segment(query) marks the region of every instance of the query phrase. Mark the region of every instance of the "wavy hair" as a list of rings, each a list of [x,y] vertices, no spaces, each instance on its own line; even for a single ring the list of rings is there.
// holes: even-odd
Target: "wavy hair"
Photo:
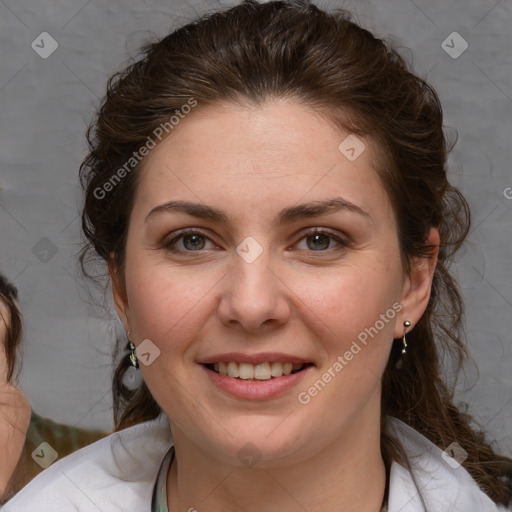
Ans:
[[[128,222],[137,185],[137,165],[113,186],[108,186],[133,154],[191,98],[197,102],[197,109],[221,103],[260,105],[271,99],[289,99],[310,107],[345,131],[372,137],[381,153],[379,173],[396,214],[401,255],[406,271],[412,258],[428,256],[433,248],[426,243],[426,235],[433,226],[439,229],[441,241],[430,300],[422,318],[408,335],[408,353],[397,370],[400,347],[395,343],[382,380],[382,453],[388,469],[391,459],[407,464],[399,445],[384,432],[385,417],[392,416],[404,421],[444,450],[455,439],[469,454],[463,464],[485,493],[497,503],[510,504],[511,496],[512,461],[496,454],[481,431],[472,426],[472,419],[454,405],[453,390],[442,373],[441,360],[450,355],[460,367],[466,356],[462,322],[464,311],[462,297],[448,267],[468,233],[470,221],[469,208],[462,194],[447,181],[447,154],[451,145],[443,129],[443,115],[439,97],[428,82],[416,75],[394,46],[355,23],[347,11],[326,12],[304,0],[273,1],[262,4],[248,0],[235,7],[206,15],[145,46],[139,59],[109,79],[105,97],[87,133],[89,151],[79,170],[85,193],[82,226],[87,242],[80,257],[84,271],[91,255],[115,264],[123,284],[125,250]],[[115,423],[117,430],[156,417],[161,410],[145,385],[132,392],[123,386],[122,377],[129,363],[125,356],[116,368],[113,381]],[[126,342],[118,339],[117,354]]]

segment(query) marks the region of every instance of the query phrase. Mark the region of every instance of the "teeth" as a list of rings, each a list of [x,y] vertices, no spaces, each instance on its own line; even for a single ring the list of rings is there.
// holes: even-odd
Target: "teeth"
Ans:
[[[237,364],[233,362],[231,362],[227,364],[227,375],[230,377],[236,378],[240,376],[239,372],[239,368]]]
[[[254,371],[254,378],[260,380],[269,380],[271,377],[271,373],[270,364],[268,363],[262,363],[264,364],[259,364],[255,366]]]
[[[223,362],[214,363],[213,367],[215,371],[223,375],[244,380],[252,379],[261,380],[270,380],[271,378],[280,377],[284,375],[288,375],[303,368],[305,364],[299,363],[295,363],[268,362],[255,365],[248,363]]]
[[[274,362],[272,363],[271,364],[271,373],[272,377],[278,377],[283,375],[283,367],[282,363],[278,362]]]
[[[239,376],[240,378],[245,380],[254,378],[254,365],[246,363],[241,363],[237,365],[236,363],[229,363],[238,366]]]

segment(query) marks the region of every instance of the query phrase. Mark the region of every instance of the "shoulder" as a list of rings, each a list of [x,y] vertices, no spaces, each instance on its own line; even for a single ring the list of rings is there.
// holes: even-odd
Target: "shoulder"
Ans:
[[[47,418],[42,417],[32,411],[29,427],[27,431],[23,448],[17,464],[8,486],[7,490],[2,498],[2,503],[13,497],[21,489],[44,469],[32,459],[32,453],[39,448],[44,441],[58,452],[58,457],[61,459],[80,448],[88,445],[108,435],[108,433],[99,430],[81,429],[57,423]]]
[[[395,462],[391,466],[388,512],[417,512],[425,510],[429,512],[507,512],[505,508],[499,507],[484,493],[466,470],[454,458],[450,457],[420,433],[396,418],[389,418],[387,426],[389,432],[403,447],[411,464],[412,472]],[[422,498],[426,507],[423,507]]]
[[[155,420],[134,426],[108,436],[57,461],[33,480],[3,507],[2,512],[67,512],[71,510],[89,510],[98,509],[104,512],[125,512],[145,510],[151,501],[153,488],[161,462],[172,443],[168,419],[164,414]]]

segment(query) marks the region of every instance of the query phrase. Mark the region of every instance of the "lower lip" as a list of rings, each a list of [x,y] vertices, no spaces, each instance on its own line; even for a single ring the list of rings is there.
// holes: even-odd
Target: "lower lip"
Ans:
[[[261,400],[273,398],[283,394],[298,384],[314,366],[309,366],[296,373],[273,378],[269,380],[262,380],[250,379],[246,380],[225,376],[207,368],[206,366],[201,365],[212,382],[219,388],[230,395],[240,399]]]

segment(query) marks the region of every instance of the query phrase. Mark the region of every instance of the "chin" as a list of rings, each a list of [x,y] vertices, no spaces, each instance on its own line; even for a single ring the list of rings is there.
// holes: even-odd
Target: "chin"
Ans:
[[[277,467],[298,462],[298,460],[306,457],[301,448],[307,440],[299,439],[301,431],[295,431],[290,430],[291,425],[285,425],[288,420],[283,418],[262,418],[260,423],[253,415],[252,420],[245,417],[238,422],[223,423],[227,431],[234,434],[232,438],[223,428],[219,434],[222,438],[208,439],[209,450],[214,456],[229,465],[255,467],[262,469]],[[302,456],[296,457],[299,452]]]

